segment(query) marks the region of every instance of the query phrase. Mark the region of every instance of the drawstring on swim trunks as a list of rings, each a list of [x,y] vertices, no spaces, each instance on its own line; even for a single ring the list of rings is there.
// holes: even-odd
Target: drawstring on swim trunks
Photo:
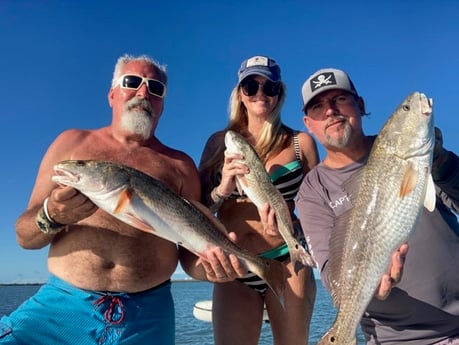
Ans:
[[[110,300],[110,304],[108,308],[105,312],[104,315],[104,319],[108,322],[112,324],[120,324],[123,320],[125,315],[123,303],[119,297],[110,295],[104,295],[94,302],[95,308],[103,304],[104,304],[105,301]],[[115,319],[114,318],[115,310],[116,306],[119,309],[120,313],[119,317]]]

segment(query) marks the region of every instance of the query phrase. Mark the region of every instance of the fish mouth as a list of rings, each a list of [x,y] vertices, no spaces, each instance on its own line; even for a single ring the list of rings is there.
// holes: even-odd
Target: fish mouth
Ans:
[[[56,165],[54,168],[54,172],[57,174],[52,179],[56,182],[70,182],[75,184],[79,182],[80,180],[80,176],[68,170],[62,168]]]
[[[421,113],[426,116],[430,116],[432,113],[432,106],[433,100],[431,99],[426,99],[426,101],[421,103]]]

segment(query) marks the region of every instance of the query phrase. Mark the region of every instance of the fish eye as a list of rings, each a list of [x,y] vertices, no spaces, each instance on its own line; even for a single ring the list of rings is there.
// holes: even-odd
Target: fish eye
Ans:
[[[410,106],[408,105],[404,105],[402,108],[403,110],[408,111],[410,110]]]

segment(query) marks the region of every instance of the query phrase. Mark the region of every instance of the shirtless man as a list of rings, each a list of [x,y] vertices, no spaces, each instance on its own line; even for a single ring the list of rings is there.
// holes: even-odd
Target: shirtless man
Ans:
[[[134,57],[126,55],[119,58],[115,68],[111,87],[108,94],[108,101],[113,112],[111,125],[95,130],[70,129],[60,134],[48,149],[41,163],[27,209],[17,220],[16,229],[18,242],[24,249],[40,249],[50,244],[48,258],[49,280],[37,293],[10,315],[0,320],[0,344],[144,344],[148,343],[175,344],[175,331],[174,308],[170,286],[170,279],[180,259],[191,275],[195,267],[199,278],[203,278],[203,268],[195,256],[170,242],[126,225],[98,208],[86,197],[73,188],[56,185],[51,179],[54,165],[60,161],[70,159],[90,159],[116,161],[140,170],[166,183],[176,192],[189,199],[200,200],[200,183],[196,167],[190,156],[162,144],[154,134],[162,111],[167,81],[165,67],[146,56]],[[218,249],[210,253],[212,266],[206,265],[207,271],[212,272],[213,281],[233,279],[239,263]],[[225,277],[225,271],[234,272],[232,277]]]

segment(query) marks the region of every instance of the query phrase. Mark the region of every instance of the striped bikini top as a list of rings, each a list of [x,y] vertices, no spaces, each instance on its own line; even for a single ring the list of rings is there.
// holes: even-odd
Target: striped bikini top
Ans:
[[[298,139],[298,132],[294,132],[293,139],[296,159],[294,161],[290,162],[275,170],[270,176],[270,178],[273,184],[280,192],[286,201],[293,200],[296,196],[301,184],[304,175],[300,157],[300,151]],[[247,197],[244,193],[240,194],[236,188],[229,198],[243,198]]]

